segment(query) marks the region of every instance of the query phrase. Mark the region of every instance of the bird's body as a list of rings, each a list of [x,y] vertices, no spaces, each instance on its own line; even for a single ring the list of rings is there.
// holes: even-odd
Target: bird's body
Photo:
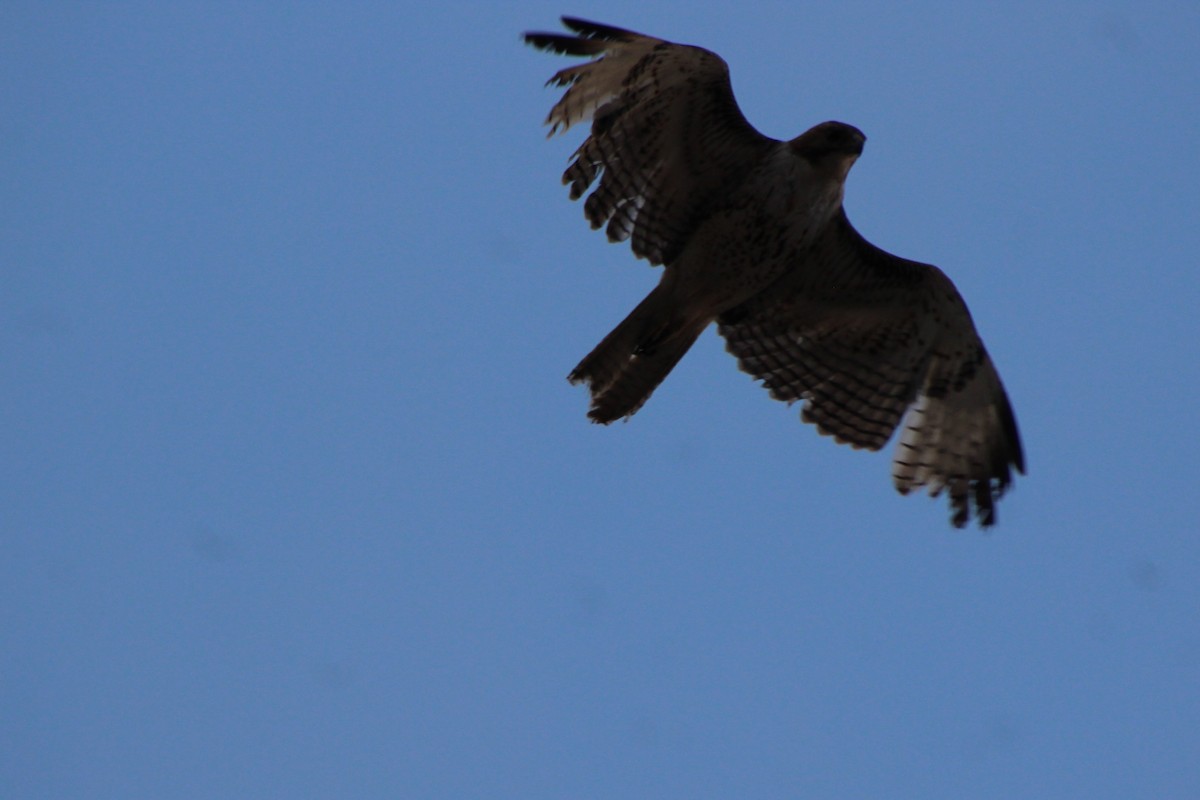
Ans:
[[[659,284],[639,306],[574,369],[570,377],[573,382],[586,382],[594,393],[590,416],[596,422],[607,423],[634,413],[705,329],[722,314],[751,299],[803,262],[803,250],[840,207],[842,183],[821,178],[808,162],[795,154],[785,142],[766,150],[762,162],[697,224],[676,258],[666,264]],[[773,245],[762,233],[782,218],[791,221],[792,234]]]
[[[715,321],[742,368],[761,380],[777,400],[804,400],[803,418],[844,443],[876,450],[887,442],[907,412],[892,475],[900,492],[920,487],[949,492],[956,526],[966,524],[973,506],[983,526],[994,522],[994,502],[1010,484],[1010,464],[1023,471],[1023,456],[1009,402],[960,296],[940,269],[890,255],[862,239],[847,220],[842,205],[845,180],[866,139],[858,129],[840,122],[824,122],[786,143],[761,135],[743,118],[733,98],[725,63],[711,52],[581,20],[563,19],[578,36],[526,33],[526,41],[540,48],[596,59],[558,72],[550,81],[568,89],[546,119],[553,132],[592,118],[592,130],[562,177],[576,199],[598,182],[583,206],[592,227],[605,227],[611,241],[630,240],[633,253],[665,268],[659,284],[570,374],[570,381],[587,383],[592,395],[591,420],[605,424],[636,412],[708,325]]]

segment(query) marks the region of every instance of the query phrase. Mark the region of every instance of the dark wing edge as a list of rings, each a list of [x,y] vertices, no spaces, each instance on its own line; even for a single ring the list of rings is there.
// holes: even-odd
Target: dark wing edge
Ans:
[[[966,354],[937,351],[913,405],[906,416],[893,461],[893,481],[902,495],[923,487],[935,498],[945,489],[950,499],[953,526],[961,528],[975,515],[982,527],[989,527],[996,522],[996,503],[1012,485],[1012,468],[1024,475],[1025,469],[1024,454],[1011,403],[990,357],[976,335]]]
[[[638,38],[650,38],[632,31],[564,15],[561,19],[563,26],[579,35],[573,36],[550,32],[527,32],[522,35],[525,42],[538,48],[565,55],[588,56],[597,55],[603,52],[610,42],[628,42]],[[555,82],[554,77],[548,83]]]
[[[546,84],[567,87],[546,118],[550,136],[583,121],[592,120],[591,130],[562,177],[576,200],[599,182],[584,203],[585,215],[593,228],[605,227],[610,242],[630,239],[633,252],[655,264],[670,263],[679,253],[698,224],[733,189],[776,142],[758,132],[743,116],[733,95],[727,65],[719,56],[702,48],[678,44],[607,25],[564,16],[564,25],[578,35],[537,32],[524,33],[524,40],[532,46],[560,54],[592,57],[591,61],[558,71]]]
[[[954,527],[963,527],[974,516],[984,528],[996,523],[995,503],[1012,484],[1011,466],[1024,473],[1024,456],[1012,407],[998,375],[976,331],[967,307],[951,281],[936,267],[896,257],[865,241],[840,211],[825,235],[799,258],[798,268],[755,298],[721,316],[718,329],[742,369],[761,381],[774,398],[790,403],[803,399],[802,418],[839,442],[877,451],[901,428],[893,464],[894,485],[903,495],[924,486],[933,496],[948,491]]]

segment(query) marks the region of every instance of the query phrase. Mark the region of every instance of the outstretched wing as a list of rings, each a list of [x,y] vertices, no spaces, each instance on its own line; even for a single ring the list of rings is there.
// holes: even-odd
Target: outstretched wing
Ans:
[[[802,419],[843,443],[874,450],[882,447],[905,418],[893,464],[893,480],[901,494],[924,486],[935,496],[945,489],[949,495],[954,526],[963,527],[974,512],[983,527],[995,522],[995,503],[1011,483],[1010,466],[1024,472],[1023,453],[1013,413],[999,377],[975,329],[965,303],[950,280],[938,268],[892,256],[862,239],[841,211],[797,268],[748,302],[723,315],[718,328],[742,369],[760,379],[774,398],[788,402],[803,400]]]
[[[593,57],[592,61],[559,71],[547,83],[568,88],[546,117],[551,135],[591,118],[591,133],[576,152],[562,179],[576,200],[599,178],[599,185],[585,200],[585,214],[594,229],[606,225],[610,241],[631,239],[632,252],[654,264],[670,263],[680,252],[696,227],[770,149],[776,141],[757,132],[742,116],[732,93],[727,64],[713,52],[565,16],[563,24],[578,35],[527,33],[524,41],[539,48],[569,55]]]

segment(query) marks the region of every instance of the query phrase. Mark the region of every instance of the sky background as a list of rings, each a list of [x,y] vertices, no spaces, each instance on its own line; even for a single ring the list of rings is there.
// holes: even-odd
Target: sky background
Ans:
[[[1200,299],[1200,6],[1193,2],[719,4],[689,2],[368,4],[3,2],[0,13],[0,793],[6,798],[255,798],[1196,797],[1200,786],[1200,584],[1197,309]],[[848,182],[846,210],[862,234],[888,251],[942,266],[966,298],[1016,408],[1030,469],[1001,504],[993,532],[951,530],[945,501],[894,493],[885,454],[836,447],[754,384],[709,331],[634,420],[604,428],[587,423],[585,390],[567,385],[565,374],[652,287],[659,274],[589,228],[558,179],[583,132],[547,141],[540,123],[558,94],[541,84],[569,61],[522,46],[520,31],[553,29],[566,12],[710,48],[726,58],[743,111],[764,134],[788,138],[827,118],[856,124],[870,139]]]

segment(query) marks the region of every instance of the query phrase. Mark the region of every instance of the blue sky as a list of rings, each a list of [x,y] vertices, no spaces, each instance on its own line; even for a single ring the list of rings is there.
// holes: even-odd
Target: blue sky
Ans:
[[[7,798],[409,797],[420,798],[802,797],[1183,797],[1200,785],[1200,544],[1196,535],[1199,248],[1200,10],[1194,3],[767,3],[735,10],[713,3],[471,4],[90,4],[13,2],[0,6],[0,271],[0,376],[0,787]],[[659,274],[591,231],[557,179],[582,133],[547,141],[540,123],[556,95],[541,83],[568,62],[520,45],[521,30],[554,28],[565,12],[709,47],[727,59],[744,113],[766,134],[788,138],[827,118],[856,124],[870,139],[848,182],[846,209],[861,233],[891,252],[941,265],[964,294],[1016,406],[1030,471],[1001,504],[994,532],[951,530],[944,501],[894,494],[888,458],[834,446],[744,376],[709,331],[633,421],[604,428],[588,424],[584,392],[565,383],[568,370],[651,288]]]

